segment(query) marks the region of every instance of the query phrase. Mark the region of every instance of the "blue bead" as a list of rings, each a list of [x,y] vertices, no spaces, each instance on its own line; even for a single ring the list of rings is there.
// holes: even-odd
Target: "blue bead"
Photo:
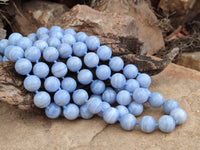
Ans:
[[[145,103],[148,99],[149,97],[149,93],[145,90],[147,89],[142,88],[139,88],[135,89],[133,93],[133,97],[134,101],[141,104],[141,103]]]
[[[97,66],[99,62],[99,57],[95,54],[97,53],[91,52],[87,53],[84,57],[84,62],[87,67],[92,68],[96,67]]]
[[[98,114],[102,109],[102,104],[101,106],[102,102],[101,99],[100,99],[96,97],[92,97],[88,100],[87,105],[87,107],[90,112],[94,114]]]
[[[116,98],[116,102],[117,100],[118,104],[122,105],[126,105],[130,104],[131,100],[132,100],[131,97],[130,93],[126,90],[122,90],[117,94]]]
[[[157,92],[153,93],[152,93],[148,101],[151,106],[154,107],[161,107],[163,105],[164,101],[164,99],[163,95]]]
[[[33,92],[37,91],[40,87],[41,86],[41,82],[39,78],[38,77],[34,75],[29,75],[31,76],[26,77],[24,81],[24,88],[29,91],[32,92]]]
[[[70,28],[64,30],[64,34],[70,34],[74,36],[76,35],[76,33],[74,29]]]
[[[88,101],[89,96],[88,95],[87,91],[83,89],[79,89],[75,91],[74,91],[72,96],[73,100],[74,103],[78,105],[82,105],[87,101]]]
[[[3,56],[3,61],[2,59],[3,63],[5,61],[9,61],[7,57],[5,56]]]
[[[105,88],[105,83],[103,81],[99,80],[96,80],[92,82],[90,86],[91,92],[95,94],[102,94],[104,92]]]
[[[144,116],[140,119],[139,124],[140,128],[143,132],[148,133],[150,133],[154,131],[156,127],[156,123],[153,117],[151,116]]]
[[[18,60],[17,61],[15,64],[15,68],[16,72],[20,74],[21,75],[25,75],[30,73],[32,69],[32,64],[28,59],[22,58]]]
[[[123,129],[126,130],[130,131],[133,130],[136,124],[136,120],[135,116],[131,115],[133,114],[128,113],[124,115],[120,118],[120,124]]]
[[[82,62],[81,59],[75,56],[71,57],[67,60],[67,65],[68,69],[72,72],[76,72],[80,70],[82,66]]]
[[[86,41],[88,37],[86,33],[82,32],[78,32],[75,36],[77,42],[85,42]]]
[[[140,87],[139,85],[139,82],[137,80],[133,79],[128,79],[130,80],[127,80],[125,87],[126,90],[132,93],[132,92],[136,91],[134,90]]]
[[[46,116],[49,118],[54,119],[59,117],[61,113],[61,107],[55,104],[56,103],[52,103],[46,107],[45,112]]]
[[[49,34],[50,38],[55,38],[59,39],[59,40],[63,38],[63,32],[57,31],[51,31]]]
[[[65,90],[58,90],[54,95],[54,101],[57,105],[62,106],[63,106],[69,103],[70,101],[70,94]]]
[[[34,46],[32,46],[28,48],[25,50],[25,58],[26,58],[32,62],[35,62],[40,59],[41,55],[41,53],[40,49]]]
[[[19,39],[21,39],[23,36],[19,33],[12,33],[9,37],[8,39],[9,43],[9,45],[16,45]]]
[[[69,103],[71,104],[67,104],[69,105],[63,107],[64,109],[63,110],[63,114],[66,119],[70,120],[74,120],[78,118],[79,114],[79,107],[77,105],[73,104]]]
[[[66,63],[61,62],[58,62],[54,63],[51,69],[52,74],[56,77],[61,78],[59,77],[63,77],[67,74],[68,70],[66,65],[64,64]]]
[[[39,28],[38,28],[36,33],[38,37],[39,36],[44,34],[48,34],[49,30],[45,27],[41,27]]]
[[[76,43],[76,40],[74,36],[70,34],[65,34],[62,39],[62,41],[61,39],[62,43],[66,43],[70,45],[74,45],[72,44]]]
[[[119,88],[119,89],[124,87],[126,83],[126,79],[124,75],[120,73],[116,73],[114,74],[113,74],[110,81],[113,88]]]
[[[103,80],[107,80],[111,75],[111,69],[106,65],[101,65],[97,67],[96,71],[96,75],[98,79]]]
[[[63,29],[59,26],[52,26],[49,31],[50,32],[54,32],[55,31],[59,32],[63,32]]]
[[[163,132],[169,133],[173,131],[175,127],[175,119],[174,121],[173,117],[166,115],[163,116],[159,119],[158,124],[159,129]]]
[[[124,66],[124,62],[121,58],[116,56],[116,57],[111,58],[110,62],[109,60],[109,65],[112,71],[118,72],[118,71],[122,70]]]
[[[129,111],[126,106],[122,105],[119,105],[115,108],[117,108],[119,112],[119,116],[121,117],[126,114],[130,112]]]
[[[38,92],[34,97],[34,100],[33,101],[36,107],[40,108],[44,108],[48,106],[51,102],[51,98],[49,94],[48,93],[44,91],[42,91]]]
[[[13,45],[9,45],[9,46],[5,48],[4,53],[4,57],[5,55],[8,59],[9,57],[9,53],[12,47],[15,47]]]
[[[34,42],[33,46],[34,46],[40,49],[41,52],[43,52],[45,48],[46,49],[48,46],[48,45],[46,41],[40,40],[38,40]]]
[[[103,118],[105,122],[109,124],[113,124],[116,123],[119,117],[119,111],[115,108],[111,107],[107,109],[103,112]]]
[[[106,102],[102,102],[101,105],[102,109],[98,114],[98,116],[103,117],[103,112],[107,109],[111,107],[111,105],[110,104]]]
[[[89,50],[93,51],[98,50],[96,49],[100,46],[100,42],[99,38],[98,38],[95,36],[89,36],[85,42]]]
[[[173,109],[170,113],[170,117],[171,115],[175,120],[175,122],[176,120],[178,125],[182,124],[186,121],[187,117],[187,115],[185,111],[186,110],[184,110],[181,108],[177,108]]]
[[[32,42],[29,38],[25,37],[20,38],[17,42],[17,46],[18,46],[24,49],[25,50],[28,48],[32,46]]]
[[[123,73],[127,79],[132,79],[136,77],[138,73],[138,69],[135,65],[131,64],[129,64],[125,66],[123,70]]]
[[[79,56],[77,57],[81,57],[84,56],[87,51],[87,47],[85,43],[81,42],[77,42],[73,44],[73,51],[74,55]]]
[[[39,77],[40,78],[45,78],[49,73],[49,68],[47,64],[42,62],[38,62],[40,63],[36,63],[33,68],[33,74]]]
[[[116,93],[112,88],[108,87],[107,87],[105,91],[103,92],[102,96],[102,100],[109,103],[109,104],[113,104],[115,102],[116,98]]]
[[[14,61],[12,62],[16,62],[19,58],[23,58],[24,56],[24,51],[21,47],[15,46],[13,46],[9,51],[8,56],[9,60]]]
[[[35,33],[31,33],[27,36],[32,42],[33,44],[37,39],[37,35]]]
[[[60,57],[65,59],[69,57],[72,53],[72,48],[69,44],[65,43],[64,43],[60,44],[60,46],[58,47],[59,55]]]
[[[0,54],[0,62],[3,62],[3,58]]]
[[[100,99],[102,101],[101,95],[94,94],[90,96],[90,98],[94,97]]]
[[[53,47],[57,48],[61,43],[59,39],[55,37],[50,37],[47,41],[49,47]]]
[[[41,40],[47,42],[48,38],[49,40],[49,35],[48,34],[44,34],[40,36],[39,35],[38,40]]]
[[[45,89],[49,92],[56,92],[60,87],[60,83],[59,79],[53,76],[49,76],[51,77],[46,78],[44,84]]]
[[[150,86],[151,82],[151,78],[148,74],[144,73],[142,73],[138,75],[136,79],[139,83],[140,85],[140,87],[147,88]]]
[[[87,85],[91,83],[93,79],[93,75],[91,71],[87,69],[83,69],[78,73],[77,78],[80,83],[84,85]]]
[[[103,45],[104,46],[100,46],[97,50],[97,55],[98,55],[100,60],[105,61],[109,60],[111,58],[112,54],[112,53],[111,49],[107,46]]]
[[[135,116],[138,116],[142,114],[143,110],[143,105],[141,104],[139,104],[135,102],[131,102],[128,106],[128,108],[129,112]]]
[[[6,39],[2,39],[1,41],[0,39],[0,55],[2,53],[3,54],[6,47],[8,47],[9,43],[10,42]]]
[[[44,49],[43,54],[43,58],[48,62],[53,62],[57,60],[59,56],[58,50],[56,48],[52,47],[46,47],[48,48]]]
[[[95,115],[93,114],[89,111],[87,107],[87,103],[83,105],[80,107],[80,116],[84,119],[89,119],[93,117]]]
[[[174,109],[179,107],[179,104],[174,100],[170,99],[166,101],[165,101],[163,105],[164,112],[167,114],[171,114],[169,113]]]
[[[76,81],[72,78],[71,77],[67,77],[63,79],[61,85],[62,89],[63,89],[71,93],[72,92],[76,89],[77,85]]]

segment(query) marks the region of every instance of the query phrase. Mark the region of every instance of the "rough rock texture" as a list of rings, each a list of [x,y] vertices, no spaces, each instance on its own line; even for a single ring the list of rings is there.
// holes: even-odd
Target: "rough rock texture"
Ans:
[[[2,28],[0,28],[0,40],[5,38],[6,36],[6,32],[7,34],[6,30],[5,30]]]
[[[29,149],[36,150],[78,150],[76,149],[90,150],[112,149],[119,150],[123,149],[130,150],[184,150],[182,149],[197,150],[200,146],[200,101],[199,102],[200,94],[200,72],[185,68],[171,63],[163,72],[153,77],[152,78],[152,84],[150,88],[152,92],[161,92],[164,96],[166,100],[171,98],[177,100],[182,108],[186,110],[188,117],[187,122],[181,126],[177,126],[173,132],[169,134],[162,133],[157,129],[153,134],[146,134],[141,132],[138,127],[134,131],[129,132],[122,130],[119,123],[112,125],[108,125],[100,118],[96,117],[91,120],[85,120],[79,119],[75,121],[68,121],[63,118],[52,120],[46,118],[41,111],[37,112],[37,111],[28,112],[20,110],[10,105],[0,102],[0,136],[0,149],[13,150],[11,149],[20,150],[25,150]],[[145,110],[143,115],[152,115],[157,120],[163,113],[162,108],[154,109],[145,104]],[[136,119],[139,120],[140,117]]]

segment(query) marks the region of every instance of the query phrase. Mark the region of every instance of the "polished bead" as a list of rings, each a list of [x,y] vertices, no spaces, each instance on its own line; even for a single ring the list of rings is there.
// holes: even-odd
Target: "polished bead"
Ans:
[[[87,67],[92,68],[96,67],[97,66],[99,62],[99,58],[96,53],[92,52],[87,53],[84,57],[84,62]]]
[[[18,60],[17,60],[15,64],[15,69],[17,73],[21,75],[25,75],[30,73],[32,69],[32,64],[28,59],[22,58]]]
[[[156,122],[152,116],[143,116],[140,120],[139,122],[139,126],[142,131],[146,133],[150,133],[154,131],[156,127]]]
[[[135,116],[138,116],[142,114],[143,110],[143,105],[141,104],[139,104],[135,102],[131,102],[128,106],[128,108],[129,112]]]
[[[66,119],[70,120],[74,120],[78,118],[79,114],[79,107],[76,105],[71,103],[63,107],[63,114]]]
[[[3,56],[2,61],[4,62],[5,61],[9,61],[7,57],[5,56]]]
[[[33,44],[37,39],[37,34],[33,33],[30,33],[27,37],[32,41]]]
[[[49,94],[48,93],[44,91],[42,91],[38,92],[36,95],[35,93],[34,100],[33,101],[36,107],[40,108],[44,108],[48,106],[51,102],[51,98]]]
[[[55,37],[50,37],[47,41],[49,47],[53,47],[57,48],[61,43],[59,39]]]
[[[149,93],[143,88],[138,88],[134,90],[133,94],[133,98],[135,102],[140,103],[145,103],[147,101],[149,97]]]
[[[70,94],[65,90],[58,90],[54,95],[54,101],[57,105],[62,106],[63,106],[69,103],[70,101]]]
[[[157,92],[153,93],[150,95],[149,101],[148,99],[149,104],[153,107],[161,107],[162,106],[164,102],[164,99],[163,95]]]
[[[116,73],[114,74],[113,74],[110,81],[113,88],[119,88],[119,89],[125,86],[126,82],[126,79],[124,75],[120,73]]]
[[[14,62],[15,62],[19,59],[24,57],[24,51],[21,47],[15,46],[11,47],[11,49],[9,51],[8,56],[9,60],[13,61]]]
[[[38,62],[40,63],[36,63],[33,68],[33,74],[39,77],[40,78],[45,78],[49,73],[49,68],[47,64],[42,62]]]
[[[87,102],[89,97],[87,91],[83,89],[79,89],[75,91],[74,90],[72,97],[74,103],[78,105],[82,105],[86,102]]]
[[[40,87],[41,86],[41,82],[39,78],[38,77],[34,75],[29,75],[31,76],[26,77],[24,81],[24,88],[29,91],[32,92],[33,92],[37,91]]]
[[[123,129],[126,130],[130,131],[133,130],[136,124],[136,120],[135,116],[129,113],[128,113],[124,115],[120,118],[120,124]]]
[[[125,66],[123,70],[123,73],[127,79],[132,79],[136,77],[138,73],[138,69],[135,65],[131,64],[129,64]]]
[[[94,97],[99,99],[102,100],[101,95],[96,94],[92,94],[90,97],[90,98]]]
[[[62,39],[62,41],[61,39],[62,43],[66,43],[70,45],[73,45],[76,41],[75,37],[73,35],[69,34],[65,34]]]
[[[10,50],[14,47],[13,45],[9,45],[9,46],[5,48],[4,53],[4,57],[5,55],[8,59],[9,58],[9,54]]]
[[[88,37],[86,33],[82,32],[78,32],[75,36],[77,42],[85,42],[86,41]]]
[[[167,114],[171,114],[169,113],[174,109],[179,107],[179,104],[174,100],[170,99],[166,101],[165,101],[163,105],[164,112]]]
[[[84,119],[90,119],[95,115],[89,111],[87,107],[87,103],[83,105],[81,105],[80,110],[80,116]]]
[[[60,44],[60,46],[58,47],[59,55],[60,57],[65,59],[69,57],[72,53],[72,48],[69,44],[65,43],[64,43]]]
[[[98,114],[98,116],[103,117],[103,112],[107,109],[111,107],[111,105],[110,104],[106,102],[102,102],[101,105],[102,109]]]
[[[94,114],[95,114],[99,113],[102,109],[102,104],[101,106],[102,102],[101,99],[100,99],[96,97],[92,97],[88,100],[87,105],[87,107],[90,112]]]
[[[49,35],[47,34],[43,34],[39,36],[38,39],[39,40],[41,40],[47,42],[48,38],[49,40]]]
[[[1,41],[0,39],[0,55],[2,53],[3,54],[6,47],[8,47],[9,43],[10,42],[6,39],[2,39]]]
[[[111,58],[110,62],[109,60],[109,65],[112,71],[118,72],[118,71],[122,70],[124,66],[124,62],[121,58],[116,56],[116,57]]]
[[[98,37],[94,36],[89,36],[85,42],[89,50],[93,51],[97,50],[97,49],[100,45],[100,41]]]
[[[87,52],[87,47],[85,43],[81,42],[77,42],[73,44],[73,47],[72,45],[74,55],[79,56],[77,57],[81,57],[84,56]]]
[[[24,53],[25,57],[26,58],[32,62],[35,62],[40,59],[41,55],[41,53],[40,49],[34,46],[32,46],[30,47],[25,50],[25,55]]]
[[[119,105],[115,108],[117,108],[119,112],[119,116],[121,117],[126,114],[130,112],[129,111],[126,106],[122,105]]]
[[[63,79],[61,85],[62,89],[63,89],[71,93],[72,92],[76,89],[77,85],[76,81],[72,78],[71,77],[67,77]]]
[[[101,65],[97,67],[96,71],[96,75],[98,79],[103,80],[107,80],[111,75],[111,69],[106,65]]]
[[[68,69],[72,72],[76,72],[80,70],[82,66],[82,62],[81,59],[75,56],[71,57],[67,60],[67,65]]]
[[[52,26],[49,31],[50,32],[55,32],[53,31],[59,32],[63,32],[63,29],[59,26]]]
[[[49,30],[45,27],[41,27],[39,28],[38,28],[36,33],[38,37],[39,36],[44,34],[48,34]]]
[[[63,77],[67,74],[68,70],[66,65],[64,64],[66,63],[61,62],[57,62],[53,64],[51,70],[52,74],[56,77],[61,78],[59,77]]]
[[[80,83],[84,85],[87,85],[91,83],[93,79],[93,75],[91,71],[87,69],[83,69],[78,73],[77,78],[79,82]]]
[[[102,94],[104,92],[105,88],[106,87],[104,82],[100,80],[96,80],[92,82],[90,86],[91,92],[95,94]]]
[[[113,104],[115,102],[116,98],[116,93],[111,87],[107,87],[105,91],[103,92],[102,96],[102,100],[109,103],[109,104]]]
[[[148,74],[144,73],[142,73],[138,75],[136,79],[139,83],[140,85],[140,87],[147,88],[150,86],[151,82],[151,78]]]
[[[53,76],[49,76],[49,77],[45,79],[44,85],[45,89],[49,92],[56,92],[60,87],[60,83],[59,79]]]
[[[112,54],[112,53],[111,49],[107,46],[103,45],[104,46],[100,46],[97,50],[97,55],[98,55],[100,60],[105,61],[109,60],[111,58]]]
[[[186,110],[184,110],[181,108],[177,108],[173,109],[170,113],[170,117],[171,115],[175,120],[175,122],[176,120],[178,125],[182,124],[186,121],[187,117],[187,115],[185,111]]]
[[[23,36],[19,33],[13,33],[8,37],[9,45],[16,45],[19,39],[21,39]]]
[[[70,34],[74,36],[76,35],[76,33],[74,29],[70,28],[64,30],[64,34]]]
[[[59,56],[59,53],[57,49],[53,47],[46,47],[48,48],[44,49],[43,54],[43,58],[48,62],[53,62],[57,60]]]
[[[63,38],[63,32],[57,31],[51,31],[49,34],[50,38],[55,38],[59,39],[59,40]]]
[[[164,132],[168,133],[173,131],[175,127],[175,120],[173,119],[174,118],[168,115],[165,115],[161,117],[158,122],[158,126],[161,131]]]
[[[49,118],[54,119],[59,117],[61,113],[61,107],[55,104],[56,103],[52,103],[46,107],[45,112],[46,116]]]
[[[138,81],[134,79],[131,79],[127,80],[125,87],[126,90],[132,93],[132,92],[136,91],[134,90],[140,87],[140,86]]]
[[[130,104],[131,100],[132,100],[131,97],[130,93],[126,90],[122,90],[117,94],[116,98],[116,102],[117,100],[118,104],[122,105],[126,105]]]
[[[116,123],[119,117],[119,111],[115,108],[111,107],[107,109],[103,112],[103,118],[105,122],[109,124],[113,124]]]
[[[43,52],[45,48],[46,49],[48,46],[48,45],[46,41],[40,40],[38,40],[34,42],[33,46],[34,46],[40,49],[41,52]]]
[[[20,38],[17,42],[17,46],[18,46],[24,49],[25,50],[28,48],[32,46],[32,42],[29,38],[25,37]]]

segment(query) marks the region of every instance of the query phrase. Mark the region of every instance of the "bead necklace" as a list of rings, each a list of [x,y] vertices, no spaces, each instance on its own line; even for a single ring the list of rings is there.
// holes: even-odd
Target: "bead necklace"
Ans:
[[[18,74],[25,75],[24,84],[25,89],[31,92],[36,92],[33,101],[36,107],[41,108],[45,108],[45,113],[47,117],[53,119],[58,117],[62,114],[67,120],[74,120],[78,118],[90,119],[95,115],[102,117],[106,123],[113,124],[119,121],[121,126],[124,130],[133,130],[137,124],[143,132],[150,133],[154,131],[157,126],[162,131],[168,133],[174,130],[175,126],[184,123],[187,117],[186,113],[175,100],[168,100],[164,102],[164,97],[159,92],[151,93],[148,89],[151,83],[151,79],[149,75],[145,73],[139,73],[136,66],[132,64],[124,66],[124,62],[119,56],[112,57],[112,51],[108,46],[100,45],[100,40],[95,36],[88,36],[83,32],[77,32],[70,28],[63,31],[59,26],[54,26],[49,30],[44,27],[40,27],[36,33],[32,33],[25,37],[18,33],[12,33],[8,39],[4,39],[0,41],[0,53],[4,53],[4,60],[10,60],[15,62],[15,69]],[[161,116],[157,124],[152,116],[143,116],[138,122],[135,117],[141,115],[143,111],[143,103],[148,102],[153,107],[157,108],[162,106],[166,115]],[[85,87],[89,85],[90,89],[90,97],[87,89],[76,89],[79,84]],[[76,74],[76,79],[68,75]],[[66,63],[59,61],[58,58],[65,60]],[[92,69],[96,73],[92,74]],[[111,83],[106,85],[107,82]]]

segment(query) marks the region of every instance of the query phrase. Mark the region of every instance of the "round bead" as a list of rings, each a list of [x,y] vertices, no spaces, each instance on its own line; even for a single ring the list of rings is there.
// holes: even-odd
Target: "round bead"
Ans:
[[[63,89],[71,93],[72,92],[76,89],[77,85],[76,81],[72,78],[71,77],[67,77],[63,79],[61,85],[62,89]]]
[[[82,62],[81,59],[75,56],[71,57],[67,60],[67,65],[68,69],[72,72],[76,72],[80,70],[82,66]]]
[[[41,53],[40,49],[34,46],[32,46],[28,48],[25,50],[25,58],[29,59],[31,62],[35,62],[40,59],[41,55]]]
[[[63,38],[63,32],[57,31],[51,31],[49,34],[49,35],[51,38],[55,38],[59,39],[59,40]]]
[[[32,45],[40,49],[41,52],[45,51],[43,50],[45,49],[49,46],[48,45],[46,41],[40,40],[36,40],[38,41],[34,41],[36,42]]]
[[[73,45],[76,41],[75,37],[73,35],[69,34],[65,34],[62,39],[62,41],[61,39],[62,43],[66,43],[70,45]]]
[[[102,81],[100,80],[96,80],[92,82],[90,86],[91,91],[95,94],[102,94],[104,92],[105,88],[105,83]]]
[[[49,40],[49,35],[48,34],[44,34],[42,35],[41,35],[37,38],[40,40],[47,42],[48,38]]]
[[[70,34],[75,36],[76,34],[75,30],[71,28],[66,29],[64,30],[64,34]]]
[[[158,122],[158,126],[161,131],[164,132],[168,133],[173,131],[175,127],[175,120],[173,119],[174,118],[168,115],[165,115],[161,117]]]
[[[115,108],[117,108],[119,112],[119,116],[121,117],[126,114],[130,112],[129,111],[126,106],[122,105],[119,105]]]
[[[54,95],[54,101],[57,105],[62,106],[63,106],[69,103],[70,101],[70,94],[65,90],[58,90]]]
[[[24,51],[21,47],[15,46],[13,46],[9,51],[8,56],[9,60],[13,61],[14,62],[15,62],[19,59],[24,57]]]
[[[135,102],[131,102],[128,106],[128,108],[129,112],[135,116],[138,116],[142,114],[143,110],[143,105],[141,104],[139,104]]]
[[[2,53],[3,54],[6,47],[8,47],[9,43],[10,42],[6,39],[2,39],[0,42],[0,55]]]
[[[146,133],[150,133],[154,131],[156,127],[156,123],[153,117],[151,116],[144,116],[140,119],[139,124],[139,126],[142,131]]]
[[[63,43],[58,47],[59,55],[60,57],[65,59],[69,57],[72,53],[72,48],[69,44],[65,43]]]
[[[49,32],[55,32],[53,31],[59,32],[63,32],[63,29],[59,26],[53,26],[51,27]]]
[[[151,82],[151,78],[148,74],[144,73],[142,73],[138,75],[136,79],[139,83],[141,87],[146,88],[148,88],[150,86]]]
[[[9,45],[16,45],[19,39],[21,39],[23,36],[19,33],[12,33],[9,37],[8,39],[9,43]]]
[[[68,105],[63,107],[64,109],[63,110],[63,114],[66,119],[70,120],[74,120],[78,118],[79,114],[79,107],[77,105],[73,104],[68,104]]]
[[[84,119],[88,119],[92,118],[94,114],[93,114],[89,111],[87,107],[87,103],[83,105],[80,107],[80,116]]]
[[[136,120],[135,116],[131,115],[133,114],[128,113],[124,115],[120,118],[120,124],[123,129],[126,130],[130,131],[133,130],[136,124]]]
[[[57,91],[60,87],[60,83],[59,79],[53,76],[49,76],[51,77],[46,78],[44,84],[45,89],[49,92],[53,92]]]
[[[109,104],[113,104],[115,102],[116,98],[116,93],[112,88],[108,87],[107,87],[105,91],[103,92],[102,96],[102,100],[109,103]]]
[[[59,77],[63,77],[67,74],[68,70],[66,65],[64,64],[66,63],[61,62],[58,62],[54,63],[51,69],[52,74],[56,77],[61,78]]]
[[[127,79],[132,79],[136,77],[138,73],[138,69],[135,65],[131,64],[129,64],[125,66],[123,70],[123,73]]]
[[[178,123],[179,125],[184,123],[185,122],[187,118],[187,114],[186,114],[185,110],[184,110],[181,108],[177,108],[173,109],[170,113],[170,117],[171,116],[177,121],[177,125]]]
[[[94,97],[100,99],[102,101],[101,95],[94,94],[90,96],[90,98]]]
[[[124,66],[124,62],[121,58],[116,56],[116,57],[111,58],[110,62],[109,60],[109,65],[112,71],[118,72],[118,71],[122,70]]]
[[[9,61],[7,57],[5,56],[3,56],[3,61],[2,59],[3,63],[5,61]]]
[[[84,85],[87,85],[91,83],[93,79],[93,75],[91,71],[87,69],[82,69],[78,74],[77,78],[80,83]]]
[[[73,100],[74,103],[78,105],[82,105],[87,101],[88,101],[89,96],[88,95],[87,91],[83,89],[79,89],[75,91],[74,91],[72,96]]]
[[[32,41],[28,38],[27,37],[24,37],[20,38],[17,42],[17,46],[18,46],[24,49],[24,50],[32,46]]]
[[[9,53],[11,49],[11,48],[15,47],[13,45],[9,45],[9,46],[5,48],[4,53],[4,57],[5,55],[8,59],[9,57]]]
[[[72,49],[73,47],[73,51],[74,55],[79,56],[77,57],[81,57],[84,56],[87,52],[87,47],[85,43],[81,42],[76,42],[75,44],[74,42]]]
[[[164,99],[163,95],[157,92],[153,93],[152,93],[148,101],[151,106],[154,107],[161,107],[163,105],[164,101]]]
[[[97,53],[91,52],[87,53],[84,57],[84,62],[87,67],[92,68],[97,66],[99,62],[99,57],[95,54]]]
[[[57,48],[61,43],[59,39],[55,37],[50,37],[47,41],[49,47],[53,47]]]
[[[39,36],[44,34],[48,34],[49,30],[45,27],[41,27],[39,28],[38,28],[36,33],[38,37]]]
[[[95,36],[89,36],[86,41],[85,41],[87,46],[89,50],[93,51],[98,50],[96,49],[100,46],[100,42],[99,38],[98,38]]]
[[[96,71],[96,75],[98,79],[103,80],[107,80],[111,75],[111,69],[106,65],[101,65],[97,67]]]
[[[97,55],[98,55],[100,60],[105,61],[109,60],[111,58],[112,54],[112,53],[111,49],[107,46],[103,45],[104,46],[100,46],[97,50]]]
[[[102,109],[102,104],[101,106],[102,102],[101,99],[100,99],[96,97],[92,97],[88,100],[87,105],[87,107],[90,112],[94,114],[95,114],[99,113]]]
[[[31,33],[27,36],[32,42],[33,44],[37,39],[37,35],[35,33]]]
[[[53,62],[57,60],[59,56],[58,50],[56,48],[52,47],[46,47],[48,48],[44,49],[43,54],[43,58],[48,62]]]
[[[86,41],[88,37],[86,33],[82,32],[78,32],[75,36],[77,42],[85,42]]]
[[[40,78],[45,78],[49,73],[49,68],[47,64],[42,62],[38,62],[40,63],[36,63],[33,68],[33,74],[39,77]]]
[[[136,102],[142,104],[140,103],[144,103],[148,100],[149,96],[149,93],[143,88],[138,88],[134,90],[133,94],[133,98],[135,101]]]
[[[40,108],[44,108],[48,106],[51,102],[51,98],[49,94],[47,92],[43,91],[40,92],[39,92],[34,96],[34,100],[33,101],[36,107]]]
[[[136,91],[134,90],[140,87],[140,86],[138,81],[134,79],[131,79],[127,80],[125,87],[126,90],[132,93],[132,92]]]
[[[45,113],[48,118],[54,119],[60,116],[61,112],[61,110],[60,106],[59,106],[54,103],[52,103],[46,107],[45,112]]]
[[[113,74],[110,81],[112,86],[112,87],[117,88],[119,89],[124,87],[126,83],[126,79],[124,75],[120,73],[117,73]]]
[[[107,109],[103,112],[103,118],[105,122],[109,124],[113,124],[116,123],[119,117],[119,111],[115,108],[111,107]]]
[[[103,112],[107,109],[111,107],[111,105],[110,104],[106,102],[102,102],[101,105],[102,109],[98,114],[98,116],[103,117]]]
[[[129,92],[126,90],[122,90],[117,94],[116,98],[116,102],[117,100],[118,104],[122,105],[126,105],[130,104],[131,100],[131,96]]]
[[[167,114],[171,114],[169,113],[174,109],[179,107],[179,104],[174,100],[170,99],[166,101],[165,101],[163,105],[164,112]]]
[[[40,87],[41,86],[41,82],[39,78],[38,77],[34,75],[29,75],[31,76],[26,77],[24,81],[24,88],[29,91],[32,92],[33,92],[37,91]]]
[[[30,73],[32,69],[32,64],[28,59],[22,58],[18,60],[17,61],[15,64],[15,68],[16,72],[20,74],[21,75],[25,75]]]

